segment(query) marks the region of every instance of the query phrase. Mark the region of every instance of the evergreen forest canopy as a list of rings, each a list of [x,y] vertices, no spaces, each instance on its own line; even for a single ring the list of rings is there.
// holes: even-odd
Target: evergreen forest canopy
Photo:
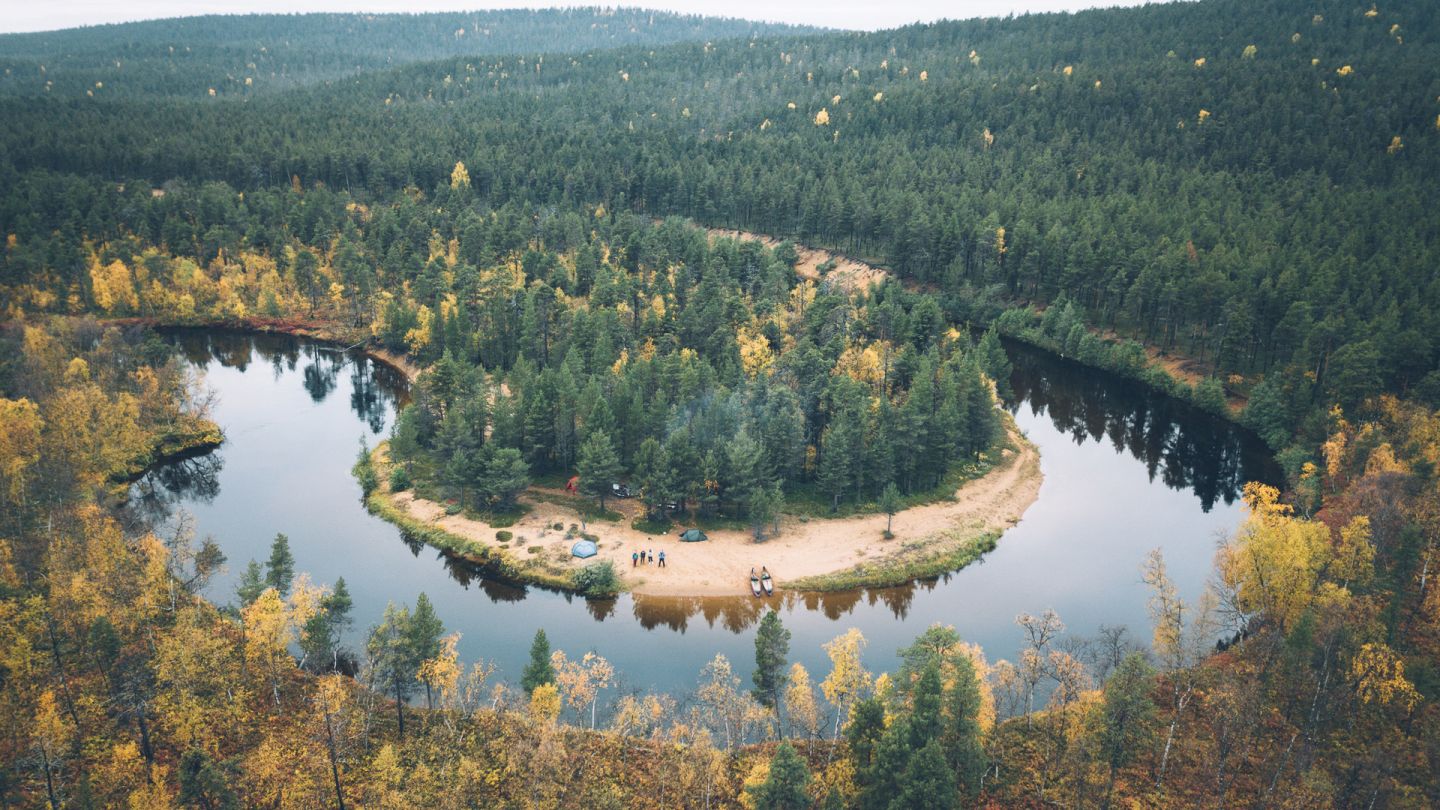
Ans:
[[[181,97],[209,91],[242,98],[425,60],[534,52],[578,52],[631,45],[642,46],[806,31],[803,27],[633,9],[594,7],[544,10],[500,10],[463,13],[388,14],[324,14],[200,16],[0,36],[0,95],[94,96],[97,91],[124,96]]]
[[[631,11],[499,12],[471,15],[202,18],[0,38],[0,308],[0,640],[3,796],[50,806],[396,805],[864,807],[1147,803],[1415,807],[1440,804],[1440,588],[1440,418],[1436,204],[1440,124],[1436,4],[1207,0],[1140,8],[921,25],[877,33],[823,32]],[[1145,563],[1155,634],[1147,662],[1112,628],[1081,652],[1052,613],[1020,616],[1026,655],[994,665],[944,627],[925,631],[894,676],[866,672],[856,629],[826,647],[834,668],[819,686],[786,662],[788,635],[769,618],[757,638],[755,692],[743,692],[723,656],[704,667],[694,701],[630,694],[614,700],[611,730],[596,731],[596,704],[614,674],[598,655],[570,661],[539,636],[519,692],[460,664],[427,600],[389,610],[360,653],[335,646],[349,600],[298,575],[279,537],[269,566],[251,565],[238,603],[221,611],[198,595],[223,559],[212,544],[156,535],[108,505],[117,485],[167,447],[207,436],[203,405],[163,346],[143,335],[64,316],[197,324],[322,324],[402,352],[428,368],[391,441],[400,471],[459,491],[477,507],[503,509],[532,476],[632,477],[653,509],[675,499],[764,527],[782,495],[829,509],[933,489],[956,461],[987,451],[998,433],[987,380],[1005,381],[999,333],[1159,383],[1145,348],[1196,361],[1209,376],[1192,393],[1202,405],[1246,421],[1280,452],[1289,489],[1246,488],[1247,522],[1220,548],[1214,595],[1184,604],[1157,557]],[[884,263],[890,273],[872,290],[798,272],[795,247],[710,237],[683,219],[832,247]]]

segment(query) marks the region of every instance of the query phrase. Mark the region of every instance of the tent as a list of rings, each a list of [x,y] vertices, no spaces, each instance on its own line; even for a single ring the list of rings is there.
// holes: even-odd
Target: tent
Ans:
[[[680,539],[684,542],[696,542],[708,540],[708,536],[702,531],[698,529],[690,529],[680,533]]]
[[[587,558],[595,556],[598,552],[597,546],[594,541],[586,540],[582,540],[575,543],[572,547],[572,555],[578,558]]]

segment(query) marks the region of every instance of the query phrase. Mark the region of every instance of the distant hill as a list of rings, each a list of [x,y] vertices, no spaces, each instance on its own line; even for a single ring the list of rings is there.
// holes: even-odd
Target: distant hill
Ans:
[[[216,90],[217,95],[263,93],[350,74],[439,58],[500,54],[576,52],[625,46],[659,46],[671,43],[769,35],[816,30],[801,27],[633,9],[592,8],[482,11],[467,13],[386,14],[214,15],[96,26],[48,32],[0,35],[0,95],[75,95],[98,92],[107,95],[184,96]]]

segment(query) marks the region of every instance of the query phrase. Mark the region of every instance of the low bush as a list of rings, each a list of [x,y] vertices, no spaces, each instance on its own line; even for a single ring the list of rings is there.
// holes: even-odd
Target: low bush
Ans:
[[[597,597],[612,596],[620,591],[620,580],[612,562],[607,560],[591,563],[575,571],[572,575],[572,583],[575,589],[588,597]]]
[[[392,492],[401,492],[409,489],[413,484],[409,471],[402,465],[396,465],[391,470],[389,476],[389,486]]]

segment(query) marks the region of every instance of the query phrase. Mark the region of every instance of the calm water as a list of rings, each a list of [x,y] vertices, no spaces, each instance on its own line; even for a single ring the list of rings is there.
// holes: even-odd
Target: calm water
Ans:
[[[719,652],[728,656],[747,685],[753,657],[753,627],[763,607],[759,600],[622,598],[598,602],[487,581],[426,548],[407,545],[396,528],[366,513],[349,469],[363,440],[372,446],[385,437],[404,392],[404,378],[360,355],[285,337],[189,332],[174,337],[216,395],[213,415],[228,437],[217,453],[160,470],[138,484],[137,507],[192,516],[197,534],[214,536],[229,559],[229,569],[212,582],[207,595],[218,603],[232,602],[235,581],[249,559],[265,560],[276,532],[288,534],[298,569],[324,584],[344,576],[356,603],[350,646],[362,648],[365,629],[378,620],[388,600],[409,603],[426,592],[449,629],[462,632],[461,656],[495,662],[504,678],[516,683],[537,627],[573,658],[592,648],[615,664],[626,688],[689,692],[701,667]],[[1274,480],[1276,474],[1257,439],[1142,387],[1013,345],[1014,419],[1040,449],[1045,480],[1038,500],[984,561],[947,577],[906,587],[776,599],[792,638],[792,656],[820,678],[829,668],[820,645],[854,625],[868,638],[867,666],[876,672],[899,665],[893,653],[934,621],[954,625],[965,638],[982,644],[991,659],[1015,657],[1021,635],[1012,620],[1019,613],[1056,609],[1072,634],[1091,635],[1102,625],[1127,625],[1138,639],[1148,639],[1147,595],[1138,570],[1149,549],[1161,548],[1184,597],[1193,599],[1206,587],[1217,537],[1238,525],[1238,488],[1246,480]]]

